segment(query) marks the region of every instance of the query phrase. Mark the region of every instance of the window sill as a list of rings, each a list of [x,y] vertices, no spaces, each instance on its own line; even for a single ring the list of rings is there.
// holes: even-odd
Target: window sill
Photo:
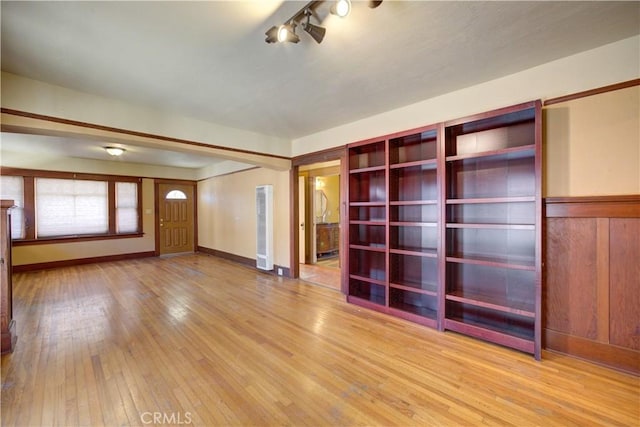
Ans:
[[[12,240],[12,246],[24,246],[46,244],[71,243],[89,241],[118,239],[133,238],[139,238],[144,236],[144,233],[121,233],[123,234],[80,235],[66,236],[52,237],[33,239],[28,239]]]

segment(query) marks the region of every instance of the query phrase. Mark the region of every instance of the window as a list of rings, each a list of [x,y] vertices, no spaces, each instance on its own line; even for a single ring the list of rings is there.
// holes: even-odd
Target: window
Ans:
[[[116,233],[123,233],[138,232],[138,195],[137,193],[138,187],[136,183],[122,182],[116,182]]]
[[[12,239],[23,239],[25,235],[24,206],[24,179],[20,176],[4,176],[0,176],[0,198],[3,199],[13,200],[16,207],[11,210],[11,233]]]
[[[18,207],[12,211],[12,236],[18,244],[44,243],[62,240],[115,238],[140,234],[142,230],[141,223],[141,196],[142,180],[135,177],[27,170],[2,167],[1,185],[2,199],[13,199]]]
[[[187,199],[187,197],[185,193],[179,190],[172,190],[167,194],[166,199],[171,200],[182,200]]]
[[[94,234],[103,234],[108,232],[108,182],[98,181],[36,178],[36,238],[57,236]]]

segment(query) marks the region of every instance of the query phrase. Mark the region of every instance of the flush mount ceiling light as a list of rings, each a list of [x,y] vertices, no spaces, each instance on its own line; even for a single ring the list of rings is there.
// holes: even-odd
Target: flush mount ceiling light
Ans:
[[[109,155],[117,157],[117,156],[121,156],[126,150],[125,149],[120,147],[108,146],[109,147],[104,147],[104,148]]]
[[[266,37],[265,42],[270,43],[285,42],[298,43],[300,39],[295,33],[296,26],[300,24],[305,17],[306,21],[302,23],[303,30],[310,35],[317,43],[321,43],[326,33],[326,29],[310,22],[311,15],[319,21],[318,15],[315,10],[321,5],[327,2],[323,0],[317,1],[311,1],[281,25],[277,26],[273,26],[265,32]],[[352,5],[350,0],[337,0],[331,2],[330,13],[340,17],[345,17],[350,13]],[[367,5],[371,8],[377,8],[382,2],[382,0],[377,1],[369,1]]]

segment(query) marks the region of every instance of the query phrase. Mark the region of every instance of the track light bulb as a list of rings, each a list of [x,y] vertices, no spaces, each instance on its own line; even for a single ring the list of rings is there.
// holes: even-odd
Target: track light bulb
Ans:
[[[287,37],[288,29],[284,26],[286,25],[281,25],[278,29],[277,38],[279,42],[283,42],[286,41]]]
[[[277,42],[286,42],[299,43],[299,37],[295,33],[295,29],[294,25],[290,24],[284,24],[278,27],[277,36]]]
[[[351,7],[351,1],[349,0],[337,0],[331,8],[331,13],[340,17],[345,17],[350,13]]]

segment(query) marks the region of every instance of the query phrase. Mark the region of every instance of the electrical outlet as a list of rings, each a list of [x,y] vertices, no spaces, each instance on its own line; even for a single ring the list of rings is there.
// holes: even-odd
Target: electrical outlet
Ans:
[[[278,275],[281,276],[283,275],[283,270],[282,268],[278,268],[277,271]]]

